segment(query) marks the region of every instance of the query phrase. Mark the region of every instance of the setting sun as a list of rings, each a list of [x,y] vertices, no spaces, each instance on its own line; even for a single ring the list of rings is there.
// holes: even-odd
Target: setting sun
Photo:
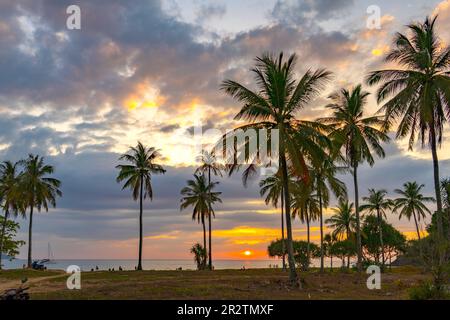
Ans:
[[[252,252],[248,250],[246,250],[246,252],[245,250],[243,254],[246,256],[251,256],[252,254]]]

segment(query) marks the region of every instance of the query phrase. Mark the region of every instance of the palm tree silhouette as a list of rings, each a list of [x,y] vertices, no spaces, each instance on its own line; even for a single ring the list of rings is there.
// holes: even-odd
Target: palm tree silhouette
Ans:
[[[256,92],[237,82],[228,79],[222,83],[221,89],[229,95],[244,105],[236,116],[235,120],[246,120],[246,124],[227,134],[223,137],[222,142],[236,134],[236,130],[259,129],[271,130],[275,129],[279,130],[279,166],[281,170],[282,176],[285,205],[285,216],[287,235],[287,247],[290,275],[290,281],[296,284],[297,278],[293,246],[291,218],[290,210],[291,206],[288,178],[288,161],[296,176],[308,182],[309,176],[305,161],[309,158],[317,158],[316,152],[323,152],[312,137],[319,135],[318,131],[312,129],[312,122],[296,120],[295,114],[303,108],[315,97],[320,93],[322,88],[331,79],[331,74],[325,70],[307,71],[300,80],[295,81],[294,68],[296,61],[296,56],[292,55],[284,62],[282,52],[277,58],[267,53],[257,59],[256,67],[252,69],[258,88]],[[247,140],[240,146],[230,146],[236,151],[231,162],[235,165],[236,153],[243,153],[250,164],[249,169],[257,162],[259,153],[249,155]]]
[[[323,227],[323,208],[329,206],[330,191],[337,197],[347,197],[347,190],[345,184],[340,180],[336,176],[338,172],[342,171],[342,168],[336,167],[329,155],[313,168],[312,172],[314,187],[317,193],[319,204],[320,239],[321,262],[320,267],[321,272],[324,272],[324,247],[323,240],[324,242]]]
[[[125,161],[131,164],[121,165],[117,165],[116,168],[120,170],[116,179],[117,183],[125,182],[121,190],[128,188],[132,190],[132,196],[135,201],[139,200],[140,207],[139,218],[139,253],[137,270],[142,270],[143,227],[143,200],[148,197],[151,201],[153,198],[153,190],[151,182],[152,175],[159,174],[163,174],[167,171],[160,165],[154,162],[160,157],[159,151],[152,147],[146,147],[139,141],[136,147],[130,147],[127,153],[124,154],[119,157],[119,161]]]
[[[182,196],[180,210],[183,210],[191,206],[193,207],[192,219],[202,223],[203,231],[203,247],[206,253],[206,234],[205,221],[210,215],[214,217],[214,212],[212,205],[217,202],[222,202],[219,196],[220,196],[221,192],[213,192],[214,188],[220,183],[216,182],[208,183],[204,175],[200,175],[194,174],[194,180],[187,180],[187,186],[180,191]]]
[[[60,190],[61,182],[57,179],[50,177],[54,172],[54,166],[44,164],[44,158],[37,155],[30,154],[27,159],[19,161],[19,164],[24,167],[23,173],[21,176],[21,184],[24,194],[25,207],[30,208],[29,215],[28,252],[28,268],[31,268],[32,264],[32,235],[33,213],[35,207],[39,213],[43,207],[47,212],[50,204],[54,208],[56,205],[56,196],[62,197],[62,193]]]
[[[394,39],[394,46],[385,59],[389,63],[397,63],[403,68],[374,71],[368,75],[367,83],[371,85],[382,84],[377,93],[378,103],[384,103],[380,110],[385,112],[386,127],[389,128],[395,121],[400,120],[397,130],[396,138],[403,138],[409,135],[409,149],[413,148],[417,135],[424,147],[426,143],[431,147],[433,162],[435,195],[437,202],[437,215],[438,235],[443,236],[442,213],[442,203],[440,191],[439,164],[437,152],[437,147],[441,144],[443,136],[443,124],[450,119],[450,47],[445,47],[438,37],[435,31],[436,17],[432,18],[427,17],[424,23],[416,23],[408,25],[411,36],[397,33]]]
[[[211,185],[211,172],[216,176],[222,176],[222,171],[224,168],[224,166],[218,162],[214,153],[215,152],[208,152],[204,150],[199,158],[201,165],[196,169],[196,173],[201,173],[203,174],[208,173],[208,184]],[[207,217],[208,218],[209,230],[208,229],[209,237],[209,245],[208,258],[209,256],[208,263],[209,269],[212,270],[212,211],[210,207],[209,213]],[[208,203],[211,204],[211,201]]]
[[[369,197],[363,197],[363,199],[366,203],[360,206],[360,211],[362,212],[366,211],[370,214],[376,214],[378,222],[378,229],[380,241],[381,248],[382,264],[383,268],[385,264],[385,255],[383,238],[382,227],[383,217],[387,218],[386,217],[386,211],[392,209],[394,204],[392,200],[386,199],[387,191],[383,189],[381,190],[369,189]]]
[[[313,192],[311,184],[306,185],[300,181],[292,182],[293,186],[291,187],[292,193],[292,204],[291,202],[292,210],[292,214],[293,218],[298,217],[302,223],[306,223],[307,229],[307,256],[309,262],[310,256],[310,223],[319,219],[320,219],[320,214],[319,201],[317,195],[312,193]]]
[[[399,212],[399,219],[406,217],[409,221],[413,218],[415,225],[418,238],[420,241],[421,236],[418,222],[426,217],[426,213],[431,214],[430,210],[428,208],[425,203],[428,202],[433,202],[436,200],[431,197],[426,197],[420,192],[424,188],[423,184],[419,185],[416,181],[412,182],[407,182],[403,185],[403,189],[396,189],[395,191],[400,197],[395,199],[393,208],[395,212]]]
[[[345,158],[348,164],[352,169],[354,183],[355,197],[356,228],[358,267],[358,271],[362,271],[361,222],[360,224],[359,204],[358,177],[357,173],[358,166],[367,161],[371,167],[375,163],[371,152],[375,152],[380,157],[384,157],[385,153],[380,143],[389,141],[389,138],[385,132],[379,129],[384,123],[381,116],[364,117],[364,109],[369,93],[362,91],[361,85],[357,85],[353,90],[342,89],[338,92],[330,96],[334,102],[326,107],[334,111],[331,117],[319,119],[319,121],[329,125],[331,131],[330,134],[330,139],[345,150]]]
[[[0,206],[4,212],[4,218],[0,236],[0,270],[2,267],[2,260],[3,244],[7,222],[10,215],[17,217],[20,214],[25,217],[24,198],[22,189],[20,185],[20,174],[18,171],[18,164],[9,161],[5,161],[0,164]]]
[[[281,213],[281,224],[282,254],[282,258],[283,270],[286,270],[285,252],[286,248],[285,249],[284,214],[284,205],[283,186],[283,182],[281,178],[281,174],[280,169],[277,173],[264,179],[260,181],[259,185],[260,189],[260,194],[263,198],[265,195],[265,201],[266,205],[272,204],[276,209],[280,201]]]
[[[332,235],[337,239],[342,239],[345,238],[350,241],[352,232],[356,229],[357,220],[355,215],[353,212],[354,207],[353,203],[349,203],[349,201],[345,199],[341,198],[337,207],[332,209],[336,213],[324,222],[334,229]],[[350,265],[350,256],[347,256],[347,262],[348,268]]]

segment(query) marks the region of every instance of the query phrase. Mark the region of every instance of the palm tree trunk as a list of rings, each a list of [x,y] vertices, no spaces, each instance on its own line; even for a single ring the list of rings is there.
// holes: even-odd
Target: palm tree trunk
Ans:
[[[204,217],[202,217],[203,236],[203,244],[206,256],[203,257],[203,268],[201,269],[205,269],[206,267],[206,262],[208,251],[207,252],[206,241],[206,230]]]
[[[0,271],[2,268],[2,258],[3,248],[3,244],[5,233],[8,216],[8,210],[5,210],[4,221],[3,220],[2,230],[0,238]]]
[[[211,194],[211,189],[209,189],[209,200],[210,198],[209,207],[208,221],[209,225],[209,252],[208,250],[209,261],[208,265],[210,270],[212,270],[212,216],[211,199],[212,201]],[[208,179],[209,187],[211,184],[211,168],[208,168]]]
[[[306,213],[307,235],[307,257],[308,265],[309,267],[310,257],[310,224],[308,211],[307,206],[305,211]]]
[[[290,201],[289,186],[287,168],[286,156],[284,152],[283,144],[281,144],[280,156],[282,173],[283,175],[284,192],[285,198],[284,196],[285,204],[285,214],[287,234],[287,245],[289,268],[290,273],[289,277],[290,281],[294,283],[298,281],[295,263],[293,244],[292,229],[290,210],[290,205],[291,205]]]
[[[362,258],[361,237],[360,223],[359,204],[359,192],[358,188],[357,169],[358,166],[355,162],[353,168],[354,169],[353,176],[354,180],[355,200],[355,210],[356,220],[357,252],[357,268],[360,273],[362,270]]]
[[[346,232],[347,240],[348,241],[350,241],[350,229],[347,228]],[[347,268],[350,269],[350,252],[347,257]],[[343,266],[345,267],[345,262]]]
[[[139,253],[137,270],[142,270],[142,256],[143,236],[143,188],[143,178],[141,175],[140,180],[140,206],[139,225]]]
[[[282,187],[281,196],[281,224],[282,242],[282,261],[283,271],[286,271],[286,264],[285,253],[286,247],[285,249],[284,224],[284,200],[283,189]]]
[[[32,266],[32,229],[33,215],[33,211],[34,205],[31,205],[30,208],[30,214],[29,218],[30,218],[29,222],[28,241],[28,259],[27,264],[28,268],[31,268]],[[34,203],[34,200],[31,202]]]
[[[319,195],[319,200],[320,218],[320,245],[321,263],[320,270],[322,274],[324,271],[324,255],[323,236],[323,210],[322,197],[320,187],[318,191]]]
[[[330,259],[330,270],[332,273],[333,269],[333,257],[331,254]]]
[[[433,162],[434,180],[435,193],[436,197],[437,207],[437,228],[439,237],[443,237],[443,232],[442,209],[442,202],[440,189],[439,166],[437,151],[436,136],[435,132],[434,125],[430,125],[431,145]]]
[[[416,230],[418,237],[419,242],[421,239],[420,231],[419,229],[417,217],[416,216],[414,208],[412,211],[415,224],[416,228]]]
[[[378,219],[379,235],[380,242],[381,248],[382,266],[382,270],[383,270],[385,263],[384,246],[383,234],[382,225],[382,218],[381,214],[379,210],[377,210]]]

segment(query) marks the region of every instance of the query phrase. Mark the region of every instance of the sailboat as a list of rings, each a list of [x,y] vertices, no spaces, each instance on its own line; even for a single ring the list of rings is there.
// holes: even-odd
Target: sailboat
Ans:
[[[45,264],[54,264],[56,263],[50,243],[48,243],[48,254],[47,258],[40,261],[40,263]]]

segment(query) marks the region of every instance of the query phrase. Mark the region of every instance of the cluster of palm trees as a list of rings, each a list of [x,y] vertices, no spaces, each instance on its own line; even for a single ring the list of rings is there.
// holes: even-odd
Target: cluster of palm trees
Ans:
[[[214,189],[220,182],[211,182],[211,173],[215,176],[222,176],[222,172],[224,168],[222,164],[218,162],[214,153],[212,152],[203,151],[199,158],[200,165],[196,170],[193,180],[187,180],[187,186],[180,191],[182,196],[180,209],[182,210],[189,207],[193,207],[192,219],[197,221],[202,224],[203,232],[203,246],[200,251],[200,247],[197,243],[191,250],[195,255],[197,260],[200,256],[203,262],[197,263],[200,269],[206,269],[206,255],[208,258],[208,269],[213,271],[212,256],[212,220],[215,216],[213,207],[213,203],[222,202],[220,196],[222,192],[215,192]],[[205,221],[208,220],[208,247],[206,243],[206,232]],[[197,252],[202,254],[195,254]]]
[[[0,232],[0,269],[1,267],[1,255],[6,224],[7,220],[11,217],[16,217],[20,215],[24,218],[28,216],[29,221],[28,240],[28,259],[27,264],[30,269],[32,262],[32,237],[33,215],[35,209],[39,212],[43,209],[48,212],[49,206],[56,207],[56,198],[62,196],[60,189],[61,183],[58,179],[53,178],[54,167],[45,163],[44,158],[37,155],[30,154],[27,158],[14,163],[10,161],[5,161],[0,164],[0,207],[4,214],[4,222]]]
[[[434,198],[422,195],[423,184],[421,185],[415,182],[407,182],[403,185],[403,189],[395,189],[394,191],[398,198],[392,199],[387,198],[388,192],[383,189],[379,190],[371,189],[368,190],[368,195],[362,198],[364,202],[359,208],[360,212],[375,216],[378,222],[378,233],[380,246],[381,266],[384,266],[386,262],[382,228],[383,223],[386,218],[389,211],[399,215],[399,219],[406,218],[410,221],[413,219],[417,234],[417,238],[420,242],[422,231],[420,227],[420,221],[425,219],[431,213],[426,203],[435,202]],[[327,238],[336,240],[343,239],[350,240],[355,239],[355,232],[357,222],[353,203],[349,203],[348,199],[340,199],[339,204],[336,208],[333,208],[334,214],[326,222],[333,231]],[[350,254],[347,261],[347,266],[350,266]],[[328,242],[333,242],[329,239]]]
[[[322,69],[315,71],[308,70],[299,80],[295,78],[294,69],[296,61],[295,53],[285,60],[282,52],[278,57],[267,53],[256,59],[256,66],[251,70],[254,75],[257,90],[253,91],[244,85],[232,80],[223,81],[221,89],[244,106],[234,118],[245,122],[245,124],[226,134],[221,142],[230,141],[238,131],[252,129],[279,130],[279,151],[271,155],[279,162],[279,170],[275,176],[261,183],[263,195],[267,194],[266,202],[276,205],[279,199],[283,206],[283,222],[286,226],[286,243],[291,281],[297,282],[297,277],[292,240],[292,211],[308,224],[311,216],[317,215],[320,221],[322,254],[323,250],[323,209],[327,206],[330,192],[339,197],[345,196],[345,186],[335,175],[344,169],[353,176],[357,262],[358,270],[362,269],[361,225],[358,180],[358,170],[364,162],[373,167],[375,155],[382,158],[386,155],[381,144],[389,142],[388,132],[398,123],[396,137],[400,139],[409,136],[409,145],[412,149],[418,136],[423,145],[429,144],[432,152],[437,209],[436,213],[439,236],[444,237],[442,219],[443,209],[440,191],[439,168],[437,149],[442,140],[442,132],[446,121],[450,120],[450,48],[442,45],[434,30],[436,19],[426,18],[425,23],[415,23],[408,26],[410,36],[398,33],[386,61],[398,64],[401,68],[375,71],[368,75],[366,81],[368,85],[380,85],[376,93],[378,103],[382,105],[378,114],[366,116],[364,110],[369,94],[358,85],[351,89],[342,89],[330,96],[332,102],[326,107],[332,115],[313,121],[300,120],[297,113],[308,106],[322,91],[331,78],[331,73]],[[234,153],[229,160],[233,165],[231,170],[243,166],[234,160],[243,156],[247,163],[243,174],[244,180],[255,170],[255,165],[260,161],[258,153],[249,152],[247,141],[234,146]],[[274,183],[274,179],[279,179],[273,193],[268,192],[267,185]]]

